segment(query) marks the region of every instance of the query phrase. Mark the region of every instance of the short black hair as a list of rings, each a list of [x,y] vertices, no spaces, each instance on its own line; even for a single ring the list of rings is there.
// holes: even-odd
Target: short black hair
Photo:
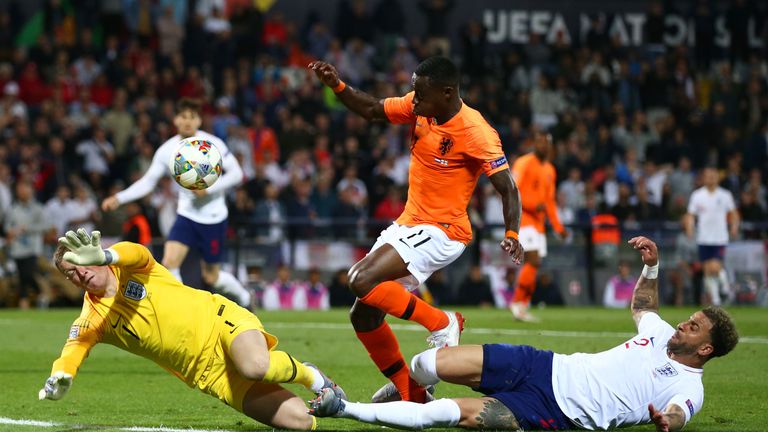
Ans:
[[[703,314],[712,322],[712,328],[710,331],[711,340],[712,340],[713,351],[710,358],[723,356],[730,352],[737,344],[739,339],[738,333],[732,319],[729,314],[719,307],[710,306],[702,310]]]
[[[430,86],[449,86],[458,87],[460,76],[459,71],[455,64],[448,58],[440,56],[434,56],[426,59],[419,64],[415,71],[416,76],[428,77]]]

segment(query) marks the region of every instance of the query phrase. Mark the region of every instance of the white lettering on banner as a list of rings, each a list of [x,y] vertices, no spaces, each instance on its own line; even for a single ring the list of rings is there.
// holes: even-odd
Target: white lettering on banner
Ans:
[[[557,41],[559,35],[561,35],[562,39],[565,44],[571,44],[571,37],[567,27],[564,19],[562,15],[558,13],[559,14],[555,14],[554,19],[546,39],[547,43],[553,43]]]
[[[673,46],[681,45],[685,40],[687,28],[685,20],[676,15],[667,15],[665,18],[665,26],[666,28],[664,36],[664,40],[665,44]]]
[[[510,17],[510,41],[514,43],[526,43],[529,41],[528,22],[528,12],[524,11],[512,11]]]
[[[627,22],[630,26],[632,28],[631,33],[631,44],[637,46],[642,44],[643,40],[643,27],[645,23],[646,19],[645,15],[641,13],[629,13],[625,15]]]
[[[588,13],[571,14],[542,10],[503,10],[483,9],[482,20],[487,30],[488,43],[497,44],[509,43],[518,44],[529,43],[531,34],[538,34],[548,43],[552,44],[560,38],[567,44],[571,43],[574,32],[579,36],[579,40],[584,41],[591,27],[593,15]],[[600,13],[598,18],[608,26],[607,31],[611,37],[617,37],[623,46],[639,46],[644,43],[646,15],[640,12],[628,12],[609,14]],[[671,46],[687,45],[692,46],[696,44],[694,19],[675,14],[667,14],[664,18],[665,29],[663,36],[664,43]],[[725,15],[715,16],[715,33],[713,42],[715,46],[725,48],[730,45],[731,38],[726,25]],[[747,33],[749,45],[754,48],[762,47],[761,24],[753,17],[748,21]]]
[[[726,27],[726,21],[724,16],[719,16],[715,22],[716,35],[714,38],[715,45],[722,47],[726,47],[730,45],[730,34]]]
[[[549,28],[548,24],[551,19],[551,13],[546,11],[535,11],[531,13],[531,19],[530,32],[541,35],[547,33]]]
[[[614,37],[618,37],[618,39],[624,47],[630,43],[628,32],[623,20],[617,15],[613,20],[610,27],[608,32],[609,36]]]
[[[507,15],[506,11],[495,11],[486,9],[483,13],[483,23],[487,30],[487,40],[491,43],[500,43],[505,42],[507,34]]]

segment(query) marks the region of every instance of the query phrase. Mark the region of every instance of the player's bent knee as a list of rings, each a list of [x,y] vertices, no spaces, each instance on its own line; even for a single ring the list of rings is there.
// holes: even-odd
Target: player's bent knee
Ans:
[[[257,381],[262,381],[267,373],[270,364],[268,355],[267,357],[260,356],[255,356],[254,358],[239,362],[236,366],[242,376],[247,379]]]
[[[358,299],[351,309],[349,314],[351,323],[356,332],[365,332],[374,330],[381,326],[386,315],[381,311],[361,303]]]

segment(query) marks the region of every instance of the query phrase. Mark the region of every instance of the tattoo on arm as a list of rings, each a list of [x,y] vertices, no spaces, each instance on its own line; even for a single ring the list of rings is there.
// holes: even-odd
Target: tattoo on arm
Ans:
[[[477,428],[481,430],[503,430],[522,431],[514,414],[502,403],[495,399],[488,399],[484,404],[482,412],[479,413],[475,419],[477,423]]]
[[[676,404],[671,404],[664,410],[663,415],[669,423],[669,431],[679,431],[684,427],[685,423],[685,414],[682,408]]]
[[[647,279],[641,275],[634,289],[631,301],[631,309],[634,318],[637,324],[643,312],[651,311],[656,312],[659,308],[658,279]]]

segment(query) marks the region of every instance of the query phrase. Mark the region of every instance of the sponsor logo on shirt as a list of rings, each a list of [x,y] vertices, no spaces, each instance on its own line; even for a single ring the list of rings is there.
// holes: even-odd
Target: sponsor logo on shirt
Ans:
[[[666,363],[664,366],[655,368],[655,371],[660,375],[667,377],[672,377],[678,375],[677,371],[670,363]]]
[[[144,299],[146,296],[146,291],[145,287],[141,284],[137,282],[133,281],[128,281],[123,295],[127,298],[138,301]]]
[[[689,410],[691,416],[695,415],[694,414],[694,408],[692,403],[690,399],[687,399],[686,402],[686,404]]]
[[[499,167],[507,163],[507,160],[505,156],[503,156],[491,162],[490,161],[491,169],[494,169]]]

